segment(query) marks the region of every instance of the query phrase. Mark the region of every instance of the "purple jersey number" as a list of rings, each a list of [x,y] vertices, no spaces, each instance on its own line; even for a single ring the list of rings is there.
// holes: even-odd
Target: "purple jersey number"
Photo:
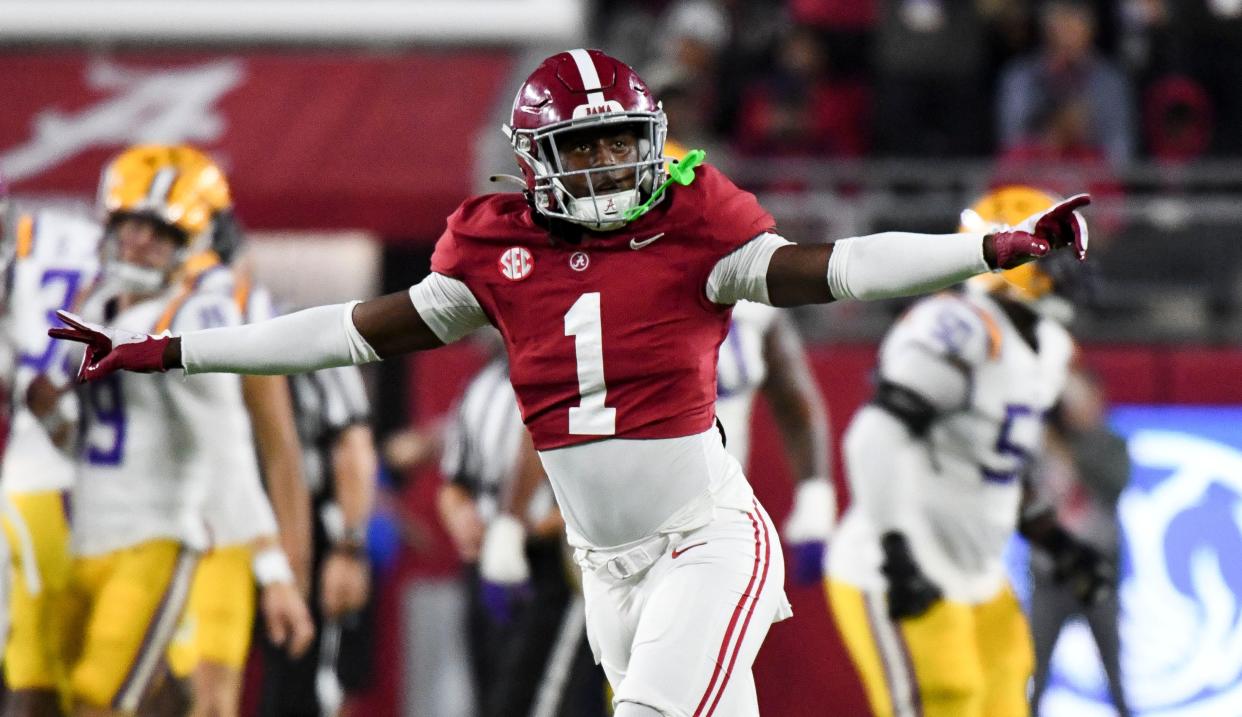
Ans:
[[[91,438],[86,447],[86,457],[89,463],[97,465],[112,466],[119,465],[123,459],[126,433],[126,417],[120,376],[112,375],[102,380],[90,383],[88,387],[88,397],[92,418],[92,426],[98,425],[109,429],[112,438],[100,441],[93,440],[97,434],[92,431]]]
[[[54,268],[46,270],[40,280],[41,293],[50,287],[59,287],[59,291],[63,292],[57,302],[49,307],[46,315],[47,327],[62,326],[56,314],[56,310],[67,310],[77,292],[82,276],[80,271]],[[20,365],[32,368],[38,373],[46,372],[52,361],[59,343],[49,338],[43,353],[36,355],[23,352],[19,358]]]
[[[1001,455],[1015,456],[1019,462],[1018,467],[1011,471],[995,471],[985,467],[981,467],[982,474],[985,481],[997,483],[1009,483],[1021,474],[1031,459],[1031,453],[1024,447],[1012,442],[1011,434],[1016,419],[1034,414],[1032,407],[1020,404],[1006,404],[1005,408],[1006,412],[1005,418],[1000,428],[994,450]]]

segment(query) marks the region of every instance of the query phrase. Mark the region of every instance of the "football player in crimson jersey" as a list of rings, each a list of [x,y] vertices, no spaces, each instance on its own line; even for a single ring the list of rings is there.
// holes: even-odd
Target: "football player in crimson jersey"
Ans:
[[[783,593],[784,567],[777,534],[714,427],[716,357],[734,303],[744,298],[776,306],[889,297],[931,291],[993,269],[1015,266],[1066,246],[1086,255],[1086,224],[1074,210],[1089,200],[1076,196],[1007,230],[931,236],[896,232],[840,240],[832,245],[795,245],[778,236],[772,216],[710,165],[693,175],[685,162],[669,169],[676,186],[665,185],[663,112],[641,78],[627,65],[597,50],[571,50],[547,58],[520,86],[507,129],[522,173],[524,192],[471,197],[451,217],[433,255],[431,275],[409,290],[364,302],[315,308],[252,325],[153,337],[83,323],[71,314],[55,335],[88,344],[79,379],[94,380],[117,370],[280,373],[369,361],[444,345],[489,322],[500,330],[510,358],[512,384],[583,568],[589,639],[614,688],[618,717],[649,715],[754,715],[758,708],[750,667],[770,624],[791,614]]]

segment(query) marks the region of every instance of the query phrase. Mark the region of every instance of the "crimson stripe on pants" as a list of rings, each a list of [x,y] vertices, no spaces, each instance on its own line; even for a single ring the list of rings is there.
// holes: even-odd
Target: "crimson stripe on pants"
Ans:
[[[754,514],[746,513],[747,517],[751,520],[754,532],[755,548],[755,557],[751,575],[747,586],[734,610],[723,639],[716,661],[716,665],[708,685],[694,713],[695,717],[710,715],[719,699],[719,694],[705,715],[703,710],[715,689],[717,681],[720,677],[722,668],[726,660],[726,654],[739,618],[760,574],[760,562],[763,557],[759,528],[759,523]],[[736,659],[737,647],[740,647],[745,630],[744,625],[734,650],[733,659]],[[721,695],[728,680],[728,670],[721,682],[720,689]],[[766,579],[767,567],[766,562],[763,567],[763,578]],[[753,613],[754,603],[753,601],[749,612]],[[744,623],[749,624],[749,613]],[[765,523],[764,530],[766,536],[767,529]],[[755,602],[759,592],[755,592]],[[732,667],[732,661],[730,661],[730,671]]]
[[[768,530],[768,522],[756,500],[756,511],[763,526],[763,567],[761,576],[747,615],[742,625],[741,632],[735,644],[729,665],[725,672],[725,678],[705,717],[710,717],[713,713],[722,696],[729,677],[730,677],[756,606],[766,582],[770,561],[770,536]],[[759,547],[757,543],[756,548],[757,557]]]

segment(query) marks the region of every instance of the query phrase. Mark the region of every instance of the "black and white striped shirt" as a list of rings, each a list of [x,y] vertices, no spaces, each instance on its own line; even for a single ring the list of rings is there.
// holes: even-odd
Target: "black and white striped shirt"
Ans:
[[[331,491],[331,456],[332,444],[339,433],[350,426],[370,421],[370,407],[362,374],[356,366],[345,366],[289,376],[297,430],[303,453],[303,467],[306,482],[312,495],[319,495],[326,490]]]
[[[480,515],[486,522],[496,515],[503,488],[516,479],[519,455],[525,430],[514,392],[509,381],[508,364],[503,358],[492,361],[473,378],[458,402],[454,419],[447,429],[441,467],[445,479],[463,487],[475,497]]]

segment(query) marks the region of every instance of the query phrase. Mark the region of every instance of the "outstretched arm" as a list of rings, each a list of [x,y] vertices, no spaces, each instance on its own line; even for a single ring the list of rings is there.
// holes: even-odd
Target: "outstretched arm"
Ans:
[[[1088,234],[1085,221],[1075,210],[1089,203],[1087,195],[1074,196],[1044,212],[1032,216],[1014,228],[991,233],[972,232],[938,235],[889,232],[840,240],[831,245],[783,245],[771,252],[766,273],[766,303],[776,306],[793,306],[851,298],[869,300],[928,293],[991,270],[1012,268],[1062,248],[1075,250],[1081,260],[1086,255]],[[764,297],[740,296],[759,300]]]
[[[243,330],[250,326],[256,328],[250,334],[236,336],[237,350],[246,345],[249,356],[237,355],[236,366],[216,367],[232,350],[226,343],[232,337],[195,335],[189,338],[190,349],[183,354],[184,344],[180,337],[174,337],[164,351],[163,368],[186,368],[195,373],[246,367],[243,362],[251,359],[262,368],[279,369],[285,366],[270,361],[291,362],[295,358],[287,355],[299,340],[312,342],[300,345],[319,349],[321,360],[332,363],[303,369],[310,370],[367,362],[413,351],[439,347],[443,344],[417,311],[408,292],[402,291],[354,304],[319,307],[289,315],[289,326],[274,326],[285,317],[235,328]],[[317,345],[311,332],[317,328],[340,330],[330,331],[333,345]],[[262,355],[268,347],[273,351],[271,361]],[[269,373],[292,373],[296,371],[274,370]],[[248,373],[266,373],[270,371],[234,371]],[[333,317],[342,325],[331,327]]]
[[[66,312],[57,312],[68,327],[48,330],[51,336],[87,344],[78,380],[82,382],[101,378],[121,369],[146,373],[184,367],[186,374],[216,372],[251,374],[288,374],[375,361],[405,352],[433,348],[455,340],[488,322],[485,314],[464,283],[434,273],[407,292],[399,292],[367,301],[316,307],[261,322],[239,326],[190,332],[180,337],[155,337],[89,324]]]

